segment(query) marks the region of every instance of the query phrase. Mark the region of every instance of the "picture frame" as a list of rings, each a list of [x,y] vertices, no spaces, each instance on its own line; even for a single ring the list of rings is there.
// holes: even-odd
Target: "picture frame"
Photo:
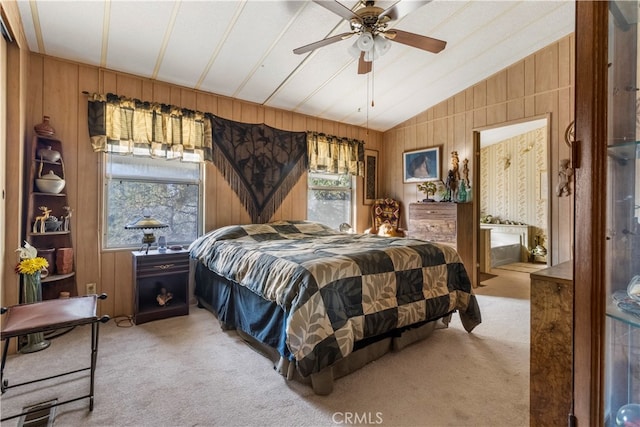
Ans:
[[[364,205],[372,205],[378,194],[378,150],[365,149],[365,159],[364,163],[365,167],[363,201]]]
[[[442,146],[437,146],[404,152],[403,155],[403,183],[419,183],[427,181],[436,181],[441,179],[441,150]]]

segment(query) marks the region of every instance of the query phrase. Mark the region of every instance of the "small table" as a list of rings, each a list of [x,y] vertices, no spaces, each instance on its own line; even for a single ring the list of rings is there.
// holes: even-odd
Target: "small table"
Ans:
[[[3,351],[0,372],[0,388],[3,395],[7,389],[51,379],[83,371],[90,370],[90,390],[88,394],[50,405],[50,407],[57,406],[83,399],[89,398],[89,410],[93,411],[94,387],[94,377],[97,359],[99,328],[99,323],[106,323],[110,318],[106,315],[97,317],[97,299],[103,300],[107,298],[106,294],[99,295],[95,294],[65,299],[54,299],[33,303],[2,307],[1,314],[6,314],[5,322],[0,334],[0,339],[5,341]],[[11,385],[4,378],[4,371],[10,340],[12,338],[34,333],[46,332],[58,329],[76,326],[92,324],[91,343],[91,366],[51,376]],[[2,418],[2,422],[16,417],[28,415],[43,409],[39,408]]]

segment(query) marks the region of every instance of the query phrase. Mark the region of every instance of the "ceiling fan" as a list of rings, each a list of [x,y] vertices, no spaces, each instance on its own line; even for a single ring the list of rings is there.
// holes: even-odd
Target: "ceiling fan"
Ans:
[[[445,41],[400,30],[387,28],[389,23],[400,18],[426,4],[432,0],[412,1],[399,1],[386,10],[374,5],[374,1],[366,0],[361,0],[362,7],[353,11],[335,0],[313,0],[313,1],[350,22],[351,31],[340,34],[294,49],[294,54],[303,54],[324,46],[349,38],[354,35],[358,35],[358,39],[349,49],[350,53],[359,58],[358,69],[358,74],[366,74],[372,70],[372,61],[387,51],[390,47],[389,40],[434,53],[442,51],[446,45]]]

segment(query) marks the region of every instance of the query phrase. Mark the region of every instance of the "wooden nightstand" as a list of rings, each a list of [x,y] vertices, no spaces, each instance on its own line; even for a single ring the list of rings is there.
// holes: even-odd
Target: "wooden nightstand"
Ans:
[[[185,249],[176,251],[167,249],[167,251],[162,253],[157,250],[150,250],[146,253],[141,251],[132,252],[133,261],[134,307],[133,321],[136,325],[151,321],[181,315],[189,315],[189,251]],[[172,294],[172,298],[163,306],[158,300],[158,296],[164,292]]]

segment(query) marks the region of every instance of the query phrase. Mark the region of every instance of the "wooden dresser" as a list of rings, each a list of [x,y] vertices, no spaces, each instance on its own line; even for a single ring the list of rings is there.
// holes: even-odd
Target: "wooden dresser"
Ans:
[[[413,203],[409,204],[408,237],[448,244],[454,247],[459,254],[470,278],[472,277],[473,261],[473,203],[428,202],[426,203]]]
[[[566,425],[571,408],[572,384],[572,333],[573,323],[572,319],[573,291],[573,261],[568,261],[530,274],[531,282],[530,369],[530,426],[553,426]]]

